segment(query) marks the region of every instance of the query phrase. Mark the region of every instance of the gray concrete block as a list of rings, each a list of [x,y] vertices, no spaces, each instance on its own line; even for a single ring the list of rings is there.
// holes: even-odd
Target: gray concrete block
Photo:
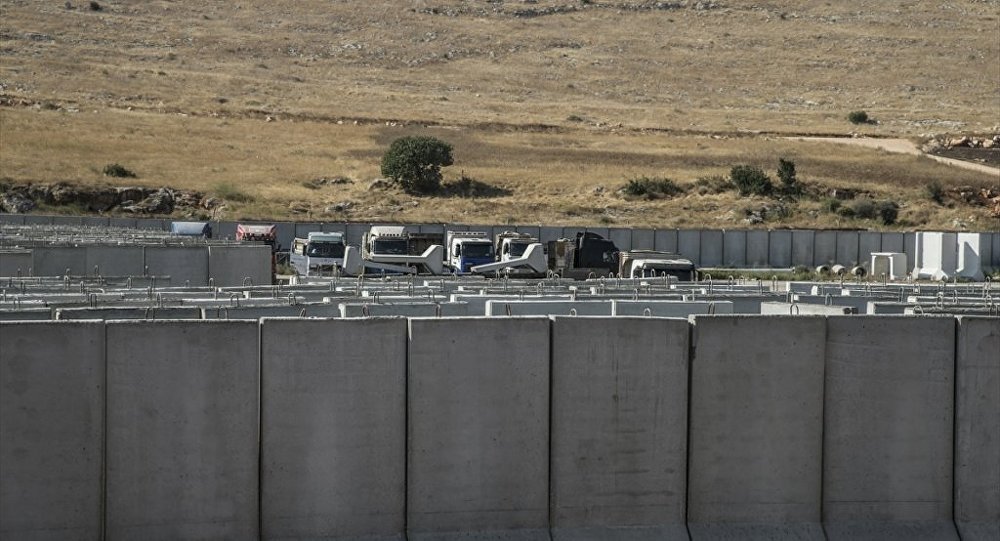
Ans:
[[[481,538],[526,539],[548,539],[549,427],[549,322],[548,318],[410,319],[409,324],[408,366],[407,539],[443,539],[449,537],[471,539],[474,532],[484,532]]]
[[[505,299],[497,300],[486,300],[485,309],[485,316],[507,316],[509,310],[509,315],[516,316],[580,315],[597,316],[612,316],[612,304],[611,300],[599,301],[545,300],[527,300]]]
[[[407,320],[402,319],[328,320],[265,319],[261,324],[261,489],[261,517],[263,539],[401,539],[404,533],[406,441],[406,370]]]
[[[679,242],[679,237],[678,230],[673,229],[663,230],[654,230],[654,249],[658,251],[663,251],[667,252],[680,253]],[[693,248],[693,256],[681,253],[687,257],[696,257],[698,250],[698,242],[693,245],[686,248]]]
[[[656,249],[655,240],[655,231],[650,229],[633,229],[631,233],[631,249],[636,250],[652,250]]]
[[[690,260],[696,265],[702,266],[705,265],[702,261],[701,256],[701,230],[676,230],[677,240],[677,251],[682,255]]]
[[[99,274],[103,276],[113,277],[134,276],[143,276],[145,263],[144,248],[140,246],[89,245],[85,247],[85,267],[89,275]]]
[[[992,267],[995,269],[1000,269],[1000,232],[994,232],[992,235]]]
[[[79,220],[80,225],[88,227],[108,227],[110,222],[109,217],[95,216],[81,216]]]
[[[357,246],[361,245],[364,233],[368,232],[370,229],[370,224],[364,223],[348,223],[346,226],[346,243],[352,245]]]
[[[245,321],[175,322],[108,322],[107,327],[107,496],[106,523],[108,539],[178,540],[183,539],[252,539],[258,537],[259,346],[258,323]]]
[[[724,265],[724,232],[720,230],[701,230],[699,235],[700,239],[699,266],[716,267]]]
[[[767,266],[775,268],[788,268],[793,266],[793,233],[789,230],[776,230],[769,232],[768,247],[768,255]]]
[[[18,540],[102,539],[102,466],[104,430],[105,333],[103,322],[57,323],[34,323],[0,323],[0,538]]]
[[[760,315],[838,315],[853,314],[857,313],[857,309],[849,306],[845,306],[799,303],[773,302],[761,302]]]
[[[135,307],[75,307],[71,308],[60,308],[54,309],[54,320],[109,320],[130,319],[153,320],[173,320],[177,319],[194,320],[202,319],[201,309],[194,307],[166,307],[162,308],[152,307],[147,308]]]
[[[769,252],[770,232],[765,230],[752,230],[747,232],[746,243],[746,258],[745,265],[752,267],[768,267],[772,265],[769,262]]]
[[[0,309],[0,321],[44,321],[53,319],[51,309],[46,307],[39,308],[4,309]]]
[[[859,250],[859,243],[860,237],[858,231],[836,231],[836,257],[835,262],[848,267],[858,264]]]
[[[346,234],[347,228],[347,224],[342,222],[325,222],[321,224],[322,232],[329,232]],[[419,226],[417,229],[419,230]]]
[[[273,306],[225,307],[221,308],[201,308],[201,319],[257,319],[267,317],[340,317],[340,311],[338,306],[333,304],[316,304],[277,305]]]
[[[964,541],[971,539],[975,540],[1000,539],[1000,319],[961,317],[957,319],[955,438],[954,519]]]
[[[138,229],[161,231],[170,231],[172,220],[152,219],[137,219],[135,226]]]
[[[115,217],[111,217],[109,220],[109,225],[112,227],[134,229],[136,228],[137,221],[135,218]]]
[[[812,267],[816,265],[814,256],[815,250],[815,231],[811,230],[794,230],[792,233],[792,266],[800,266]]]
[[[922,261],[917,256],[917,232],[904,232],[903,252],[906,253],[908,266],[912,268],[922,267]]]
[[[734,538],[725,532],[738,532],[753,538],[770,535],[780,539],[822,539],[820,498],[822,474],[823,364],[825,341],[825,318],[802,316],[700,316],[694,318],[694,356],[691,363],[688,522],[693,539]]]
[[[35,215],[29,214],[23,216],[24,220],[24,225],[52,225],[54,217],[53,216],[39,215]]]
[[[295,234],[295,228],[294,223],[286,222],[275,222],[277,250],[280,251],[286,251],[290,250]]]
[[[67,273],[72,276],[82,276],[86,274],[86,249],[82,247],[56,246],[32,247],[32,267],[34,276],[63,276]]]
[[[583,230],[590,233],[596,234],[606,239],[610,239],[611,232],[610,228],[604,227],[587,227]]]
[[[543,226],[539,228],[540,237],[540,241],[547,245],[548,241],[557,240],[563,236],[562,227],[553,227]]]
[[[212,233],[212,239],[224,239],[235,240],[237,227],[238,223],[231,221],[211,221]]]
[[[882,252],[882,233],[878,232],[860,232],[859,236],[858,253],[858,264],[862,265],[866,268],[870,268],[871,260],[871,252]]]
[[[313,222],[315,223],[295,223],[295,238],[307,238],[309,232],[322,232],[322,224]]]
[[[266,285],[272,283],[272,249],[267,245],[216,246],[208,246],[208,277],[214,279],[215,285],[220,287],[244,285],[245,280],[249,280],[251,285]]]
[[[687,321],[653,318],[584,318],[556,317],[552,324],[551,525],[554,539],[687,539],[685,520],[688,355],[689,326]]]
[[[183,286],[187,284],[195,287],[208,285],[208,248],[204,246],[145,246],[144,253],[146,270],[149,275],[158,276],[170,276],[169,286]]]
[[[716,301],[712,300],[696,301],[664,300],[654,298],[646,300],[611,300],[613,316],[645,316],[647,309],[651,317],[679,317],[686,318],[691,315],[716,314],[734,314],[734,304],[730,301]]]
[[[440,303],[420,302],[366,303],[352,302],[339,303],[339,317],[351,318],[389,316],[422,317],[453,317],[473,315],[483,315],[479,312],[470,315],[468,303],[460,302],[444,302]]]
[[[747,246],[747,231],[741,230],[728,230],[723,232],[723,245],[721,261],[721,265],[725,267],[738,268],[744,268],[747,264],[746,260]],[[703,251],[705,247],[704,234],[703,235]]]
[[[837,258],[837,231],[817,230],[813,236],[813,266],[826,265],[830,265],[838,263]]]
[[[889,252],[904,253],[904,234],[899,232],[883,232],[881,235],[881,244],[880,251],[885,252]]]
[[[953,317],[852,316],[828,318],[824,437],[824,471],[823,504],[824,525],[829,539],[957,539],[952,520],[952,507],[955,331]]]

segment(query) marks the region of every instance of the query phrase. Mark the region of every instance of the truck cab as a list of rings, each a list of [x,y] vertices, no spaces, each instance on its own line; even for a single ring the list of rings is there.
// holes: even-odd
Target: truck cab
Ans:
[[[538,243],[538,239],[526,233],[522,233],[510,231],[506,231],[497,235],[495,240],[496,256],[497,261],[506,261],[521,258],[527,249],[531,244]]]
[[[294,238],[289,257],[292,266],[298,274],[307,276],[327,272],[333,273],[343,266],[345,243],[342,233],[332,233],[310,232],[306,238]]]
[[[457,274],[469,273],[472,267],[494,262],[495,256],[493,243],[486,232],[448,231],[447,236],[447,265]]]
[[[209,222],[197,222],[175,221],[171,223],[170,233],[174,235],[210,239],[212,238],[212,229]]]

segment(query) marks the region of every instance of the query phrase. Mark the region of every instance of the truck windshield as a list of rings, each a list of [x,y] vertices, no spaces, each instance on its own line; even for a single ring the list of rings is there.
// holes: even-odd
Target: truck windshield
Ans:
[[[308,245],[306,251],[306,255],[310,257],[325,258],[336,258],[343,257],[344,253],[344,246],[342,243],[326,242],[313,242]]]
[[[466,257],[472,258],[493,257],[493,248],[492,244],[480,243],[463,243],[462,250],[462,255]]]
[[[510,257],[521,257],[524,253],[529,245],[529,243],[517,242],[512,242],[510,245]]]
[[[404,239],[393,238],[395,239],[375,239],[373,245],[373,253],[381,255],[408,255],[407,245],[407,241]]]

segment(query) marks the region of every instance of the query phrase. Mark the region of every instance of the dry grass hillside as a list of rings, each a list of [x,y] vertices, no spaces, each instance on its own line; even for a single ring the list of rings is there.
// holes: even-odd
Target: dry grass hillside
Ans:
[[[941,134],[990,136],[1000,131],[1000,2],[963,0],[949,2],[680,0],[676,1],[315,1],[3,1],[0,5],[0,178],[7,190],[30,183],[121,184],[194,190],[225,201],[223,208],[177,209],[174,214],[229,218],[491,222],[730,227],[888,227],[882,219],[843,211],[866,200],[899,204],[895,227],[1000,229],[1000,219],[991,215],[990,189],[1000,192],[999,175],[958,169],[923,158],[849,146],[792,141],[782,136],[860,134],[918,139]],[[494,197],[412,197],[396,190],[370,190],[383,151],[396,136],[435,135],[455,146],[455,165],[445,170],[446,182],[463,174],[500,189]],[[716,181],[738,163],[759,165],[773,176],[779,158],[794,160],[804,193],[793,197],[741,197]],[[683,192],[664,197],[624,196],[617,190],[637,177],[672,178]],[[118,179],[101,174],[107,163],[125,164],[138,178]],[[866,110],[876,123],[849,124],[848,111]],[[40,212],[80,212],[79,206],[51,206],[42,201]],[[316,183],[316,179],[345,177],[350,183]],[[930,186],[940,186],[937,202],[927,194]]]

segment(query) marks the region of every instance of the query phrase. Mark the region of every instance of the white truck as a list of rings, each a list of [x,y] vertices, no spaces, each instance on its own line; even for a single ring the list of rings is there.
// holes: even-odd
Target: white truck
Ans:
[[[478,274],[485,274],[493,272],[502,272],[508,276],[525,277],[545,276],[547,272],[547,263],[544,253],[544,246],[534,237],[528,234],[511,231],[506,231],[495,235],[494,245],[496,252],[496,262],[474,266],[471,271]]]
[[[493,243],[486,232],[468,231],[447,231],[447,266],[457,274],[465,274],[470,272],[473,267],[496,262]]]
[[[361,251],[349,246],[345,252],[344,270],[347,275],[358,275],[375,272],[413,274],[420,272],[432,274],[443,274],[445,249],[441,244],[430,244],[441,235],[410,234],[404,226],[373,226],[363,237]],[[414,253],[422,248],[422,252]]]
[[[620,264],[619,275],[624,278],[637,278],[654,277],[666,275],[675,277],[680,281],[690,281],[694,280],[695,265],[689,260],[676,253],[647,250],[633,250],[620,253],[619,258]]]
[[[309,232],[306,238],[294,238],[289,255],[289,261],[297,274],[308,276],[316,274],[322,275],[326,272],[333,274],[344,266],[345,246],[343,233]]]

